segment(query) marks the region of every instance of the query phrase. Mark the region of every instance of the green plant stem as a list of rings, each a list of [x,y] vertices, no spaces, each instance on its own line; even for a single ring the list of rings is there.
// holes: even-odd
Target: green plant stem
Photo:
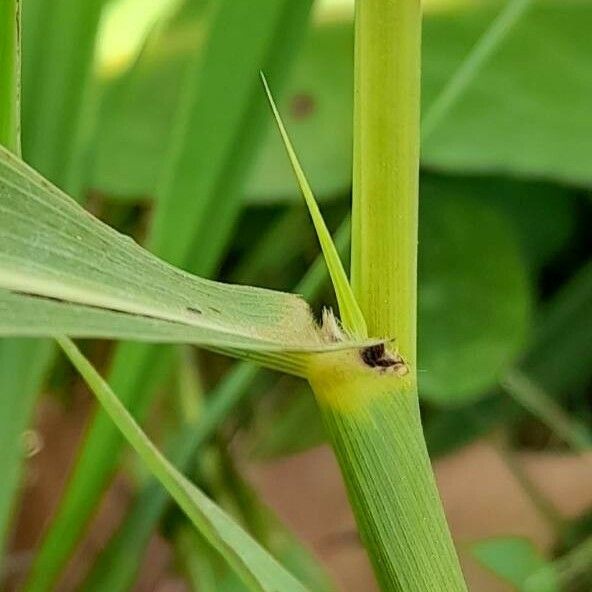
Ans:
[[[319,402],[327,429],[341,467],[363,543],[368,551],[381,589],[390,592],[460,592],[466,589],[438,495],[422,431],[417,395],[406,379],[366,366],[359,357],[346,359],[340,356],[322,355],[311,372],[310,382]]]
[[[415,369],[419,150],[421,13],[419,0],[366,0],[356,2],[355,24],[354,117],[351,278],[354,294],[366,319],[370,336],[395,337],[400,351],[414,373]]]
[[[416,365],[417,264],[421,10],[419,0],[360,0],[356,3],[355,46],[353,207],[352,218],[352,286],[372,336],[395,338],[397,348],[406,363],[406,373],[377,367],[357,353],[318,356],[310,369],[309,378],[338,458],[360,531],[382,590],[390,592],[462,591],[466,588],[441,505],[422,432],[417,392]],[[382,362],[397,359],[388,351]]]
[[[585,425],[581,424],[567,414],[544,390],[518,369],[513,369],[507,373],[501,383],[503,388],[523,407],[544,423],[550,429],[567,443],[574,451],[582,453],[588,451],[592,448],[592,438],[590,432]]]

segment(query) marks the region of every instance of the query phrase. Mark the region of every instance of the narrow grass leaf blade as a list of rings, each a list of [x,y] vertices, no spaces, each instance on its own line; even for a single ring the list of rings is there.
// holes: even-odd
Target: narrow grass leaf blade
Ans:
[[[169,492],[194,525],[213,547],[217,549],[254,592],[306,592],[305,588],[292,576],[270,555],[202,492],[174,468],[147,437],[107,384],[71,341],[61,337],[58,342],[66,354],[85,380],[104,409],[129,443],[134,448],[148,468]]]
[[[2,92],[0,99],[0,143],[13,152],[19,154],[20,150],[20,45],[19,41],[20,31],[20,0],[4,0],[0,5],[0,88]]]
[[[265,77],[262,73],[262,79],[269,102],[286,150],[299,185],[310,213],[325,259],[334,287],[339,306],[341,318],[345,328],[357,337],[366,337],[368,334],[364,317],[354,296],[342,263],[331,236],[326,226],[319,208],[290,140]]]
[[[150,537],[169,502],[169,496],[157,482],[152,481],[145,486],[137,496],[121,527],[99,558],[84,584],[84,589],[90,592],[124,592],[132,586]],[[202,417],[196,424],[183,427],[170,444],[169,458],[180,471],[185,471],[198,450],[214,434],[216,429],[226,417],[252,390],[253,383],[258,371],[256,366],[249,364],[240,364],[231,370],[209,394],[208,401]]]
[[[255,288],[234,286],[208,281],[185,273],[161,261],[140,247],[129,238],[119,234],[90,215],[19,160],[2,150],[0,154],[0,184],[3,224],[0,230],[0,287],[16,292],[62,300],[53,304],[66,311],[75,304],[130,313],[135,316],[182,324],[225,336],[222,345],[232,345],[232,335],[237,337],[237,347],[244,347],[246,340],[252,340],[254,350],[258,344],[272,342],[286,349],[324,349],[307,304],[295,296]]]
[[[292,348],[284,342],[257,338],[251,335],[230,332],[226,329],[189,325],[98,308],[61,302],[50,298],[36,296],[0,289],[0,336],[42,337],[54,337],[65,334],[83,338],[125,339],[158,343],[190,343],[216,349],[281,351]],[[326,349],[320,344],[310,344],[313,349]],[[297,345],[294,351],[300,351]]]

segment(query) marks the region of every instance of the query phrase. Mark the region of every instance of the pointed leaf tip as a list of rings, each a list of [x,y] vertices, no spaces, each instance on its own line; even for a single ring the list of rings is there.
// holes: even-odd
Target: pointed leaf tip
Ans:
[[[353,335],[359,338],[364,338],[368,335],[366,323],[363,315],[354,295],[337,250],[325,223],[311,188],[307,180],[288,135],[273,97],[264,73],[260,72],[261,77],[270,106],[296,178],[310,213],[334,287],[339,307],[341,319],[345,328]]]

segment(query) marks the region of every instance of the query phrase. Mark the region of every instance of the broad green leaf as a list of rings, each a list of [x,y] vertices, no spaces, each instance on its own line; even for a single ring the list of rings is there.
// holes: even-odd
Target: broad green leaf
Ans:
[[[433,188],[423,187],[420,231],[419,294],[419,378],[421,394],[430,400],[448,404],[462,403],[484,394],[487,389],[494,385],[505,366],[513,361],[525,342],[529,318],[530,294],[525,267],[512,226],[499,212],[469,195],[448,195],[438,192],[436,183]]]
[[[577,272],[551,301],[540,311],[534,334],[516,362],[516,371],[536,389],[546,390],[545,397],[552,395],[557,404],[569,394],[571,398],[585,390],[592,373],[592,352],[589,345],[592,328],[592,265],[587,265]],[[448,452],[471,439],[490,431],[496,425],[523,417],[525,409],[497,389],[491,397],[461,409],[438,409],[436,416],[428,416],[425,423],[426,435],[433,453]],[[536,409],[531,409],[545,424],[548,407],[543,415]],[[577,417],[581,422],[586,422],[586,415]],[[580,433],[582,438],[587,438],[585,428]]]
[[[449,170],[504,172],[558,180],[581,185],[590,185],[592,178],[585,162],[591,149],[591,132],[587,106],[592,97],[592,76],[586,60],[592,46],[588,32],[592,23],[592,5],[588,2],[567,2],[556,0],[548,2],[535,2],[507,36],[495,53],[424,146],[423,161],[428,165]],[[433,98],[448,80],[451,73],[475,40],[484,22],[491,22],[498,8],[485,7],[464,13],[434,15],[433,20],[427,20],[424,32],[424,104],[428,107]]]
[[[577,209],[577,192],[564,186],[538,181],[528,181],[500,176],[457,176],[439,175],[425,173],[422,177],[421,183],[425,190],[433,195],[453,195],[457,194],[470,195],[485,202],[502,213],[512,224],[534,275],[542,266],[553,262],[568,245],[575,229]]]
[[[352,155],[353,87],[353,27],[348,23],[337,22],[318,25],[310,30],[290,81],[278,104],[291,135],[292,141],[301,156],[302,165],[315,189],[317,200],[322,201],[334,198],[349,190],[351,183]],[[269,131],[258,153],[256,162],[245,189],[245,198],[259,204],[294,198],[294,190],[290,183],[291,170],[282,159],[281,144],[273,133]]]
[[[325,343],[312,318],[307,304],[297,297],[267,290],[228,285],[196,278],[163,262],[144,250],[128,237],[121,235],[88,214],[79,206],[20,161],[5,151],[0,152],[0,188],[2,192],[3,225],[0,230],[0,286],[13,294],[4,293],[2,331],[6,335],[56,335],[65,332],[72,335],[124,337],[127,331],[146,330],[145,339],[155,340],[153,331],[160,326],[162,341],[181,341],[181,329],[187,327],[187,342],[200,342],[208,347],[252,351],[248,356],[267,356],[272,366],[282,365],[282,353],[274,355],[273,351],[321,351],[352,346]],[[30,325],[31,315],[40,314],[39,322]],[[170,339],[162,339],[167,331]]]
[[[592,23],[592,6],[588,1],[567,3],[562,0],[536,1],[510,32],[423,147],[423,164],[456,172],[506,172],[513,175],[532,176],[588,185],[591,181],[587,159],[592,135],[587,108],[592,96],[592,81],[586,59],[590,51],[589,29]],[[318,25],[311,30],[287,89],[278,104],[319,201],[347,191],[351,183],[352,59],[353,34],[349,22],[332,21]],[[129,91],[146,97],[132,109],[130,103],[114,102],[105,119],[98,146],[99,159],[93,175],[93,186],[115,195],[144,196],[151,194],[146,184],[153,175],[150,168],[159,157],[156,145],[168,128],[166,120],[152,123],[148,116],[155,108],[165,112],[174,92],[174,72],[188,50],[185,29],[177,29],[161,47],[153,61],[135,80],[128,80]],[[474,45],[497,16],[507,0],[474,6],[465,3],[445,11],[427,11],[424,21],[423,52],[423,107],[427,110]],[[291,172],[284,160],[278,138],[269,130],[246,189],[247,198],[266,202],[295,197]],[[134,174],[126,175],[118,169],[127,154]],[[132,131],[120,122],[132,122]],[[122,157],[110,159],[116,153]]]
[[[103,407],[122,434],[139,455],[148,468],[180,506],[197,529],[240,575],[242,580],[254,591],[263,592],[305,592],[305,588],[253,539],[246,533],[223,511],[202,492],[174,468],[147,437],[107,384],[70,340],[61,338],[59,342],[64,351],[81,374]]]
[[[154,196],[154,167],[147,164],[163,157],[162,142],[171,133],[170,108],[179,92],[179,74],[189,54],[197,49],[198,33],[202,25],[199,21],[186,21],[170,28],[157,47],[152,47],[146,60],[120,80],[108,82],[96,154],[93,185],[111,195],[120,197],[149,198]],[[326,152],[339,149],[341,161],[351,163],[351,86],[343,88],[343,96],[311,98],[305,90],[311,86],[310,76],[314,76],[315,83],[324,82],[334,89],[332,82],[346,71],[352,81],[350,57],[352,37],[351,27],[338,26],[328,31],[324,28],[317,34],[314,28],[307,36],[307,42],[300,53],[292,79],[305,77],[303,81],[304,91],[294,95],[294,82],[290,82],[291,89],[279,103],[289,129],[294,130],[296,136],[301,136],[303,124],[307,129],[307,149],[301,151],[302,160],[320,199],[326,196],[328,183],[333,191],[343,189],[343,171],[338,170],[338,184],[334,181],[336,161],[333,154],[328,153],[329,163],[318,147],[324,147]],[[265,133],[265,154],[273,157],[265,171],[266,194],[269,201],[285,196],[295,195],[293,173],[283,153],[281,142],[274,129]],[[326,63],[310,68],[310,60],[302,58],[314,52],[317,45],[333,47],[336,42],[341,50],[337,64],[333,54],[328,55]],[[319,109],[329,118],[333,113],[348,124],[342,129],[329,129],[324,121],[315,116]],[[253,176],[261,177],[261,154],[256,154],[256,170],[250,174],[246,192],[252,196]],[[341,142],[340,137],[345,133],[349,136],[350,142]],[[298,149],[303,143],[298,139],[295,144]],[[187,35],[188,30],[195,31],[192,35]]]
[[[549,569],[550,565],[532,543],[527,539],[516,537],[501,537],[484,540],[471,545],[471,552],[479,562],[508,583],[512,584],[518,592],[559,592],[559,587],[553,571]],[[536,588],[528,583],[533,581],[532,576],[541,571],[546,577],[536,577]]]
[[[562,186],[541,182],[528,182],[500,177],[472,178],[465,177],[459,180],[466,188],[474,184],[474,194],[501,210],[511,221],[515,227],[524,252],[535,272],[545,265],[554,262],[564,249],[568,246],[576,227],[577,203],[575,192]]]
[[[448,115],[457,102],[487,63],[503,43],[508,35],[532,5],[533,0],[506,0],[504,5],[492,21],[488,28],[475,43],[449,79],[430,104],[422,118],[422,139],[426,140]]]

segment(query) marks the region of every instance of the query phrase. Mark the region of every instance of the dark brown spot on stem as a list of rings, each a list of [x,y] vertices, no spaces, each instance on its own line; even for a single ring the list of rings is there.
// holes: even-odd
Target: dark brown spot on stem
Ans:
[[[361,350],[360,354],[363,362],[370,368],[378,368],[384,370],[390,370],[401,376],[408,374],[408,368],[402,357],[398,354],[393,354],[387,350],[384,343],[379,344],[367,347]]]

